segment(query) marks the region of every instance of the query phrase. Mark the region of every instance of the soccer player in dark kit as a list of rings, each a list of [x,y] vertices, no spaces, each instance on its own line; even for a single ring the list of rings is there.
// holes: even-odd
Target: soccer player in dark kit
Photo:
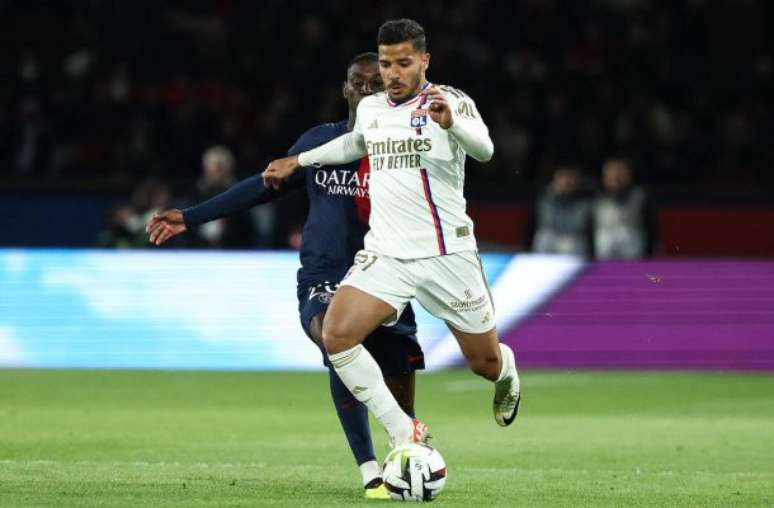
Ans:
[[[326,311],[338,284],[352,264],[355,253],[363,248],[363,238],[368,228],[369,203],[368,198],[368,157],[362,160],[336,167],[310,168],[297,172],[278,190],[265,187],[259,174],[245,179],[222,193],[198,205],[181,210],[171,209],[154,214],[146,227],[151,243],[158,245],[198,225],[272,200],[288,192],[305,187],[310,203],[309,213],[304,229],[300,255],[301,267],[298,273],[298,293],[300,320],[305,333],[322,349],[321,330]],[[416,338],[416,325],[413,311],[409,306],[394,326],[377,328],[364,343],[379,364],[388,386],[403,409],[410,415],[414,414],[415,370],[424,368],[423,354]],[[322,354],[329,369],[331,394],[341,423],[361,473],[366,498],[390,498],[381,481],[381,468],[374,455],[366,407],[352,396],[328,363],[327,356]],[[316,126],[304,133],[287,153],[293,155],[312,149],[352,130],[358,105],[361,99],[384,89],[378,68],[378,56],[374,53],[364,53],[354,58],[348,67],[342,94],[348,103],[348,120]]]

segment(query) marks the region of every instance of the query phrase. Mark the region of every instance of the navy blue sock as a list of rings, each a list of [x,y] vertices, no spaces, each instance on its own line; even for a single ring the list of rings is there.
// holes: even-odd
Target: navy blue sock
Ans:
[[[369,424],[367,407],[356,399],[354,397],[340,379],[333,368],[329,367],[330,388],[333,401],[342,426],[354,456],[358,465],[375,459]]]

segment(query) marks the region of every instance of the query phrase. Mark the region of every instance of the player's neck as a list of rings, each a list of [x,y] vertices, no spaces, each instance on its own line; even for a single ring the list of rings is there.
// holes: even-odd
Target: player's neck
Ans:
[[[352,131],[354,128],[355,123],[356,119],[356,113],[353,109],[349,109],[347,125],[347,131]]]
[[[414,99],[418,95],[427,87],[428,83],[426,79],[422,78],[418,86],[413,93],[409,94],[405,98],[397,100],[390,98],[395,105],[399,105],[405,103]]]

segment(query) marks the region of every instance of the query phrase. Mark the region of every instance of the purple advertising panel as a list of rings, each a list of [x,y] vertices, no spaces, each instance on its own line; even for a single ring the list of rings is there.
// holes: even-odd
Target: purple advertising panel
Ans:
[[[650,262],[602,262],[589,264],[573,279],[524,319],[508,328],[501,338],[514,347],[521,366],[559,368],[629,368],[774,370],[774,262],[700,261],[654,261]]]

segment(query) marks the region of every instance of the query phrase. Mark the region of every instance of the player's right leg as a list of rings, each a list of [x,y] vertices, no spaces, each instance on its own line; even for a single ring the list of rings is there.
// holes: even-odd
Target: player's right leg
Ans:
[[[415,335],[408,334],[406,329],[402,327],[388,327],[380,326],[366,338],[363,345],[372,355],[382,371],[386,384],[405,413],[414,419],[415,370],[424,368],[424,355]],[[374,483],[366,487],[365,497],[369,499],[389,499],[390,495],[385,486]],[[358,404],[367,412],[363,404]]]
[[[323,342],[331,362],[340,378],[356,398],[365,404],[386,429],[393,444],[426,440],[429,433],[424,425],[408,416],[401,408],[387,386],[381,371],[373,357],[362,345],[363,340],[381,324],[395,320],[411,297],[413,287],[407,279],[407,273],[400,273],[399,267],[384,257],[362,251],[355,256],[355,263],[337,291],[326,314],[323,326]]]
[[[325,365],[329,368],[329,386],[333,403],[341,425],[362,477],[362,485],[367,490],[378,487],[382,484],[381,469],[374,453],[369,424],[367,407],[358,401],[350,392],[338,376],[326,357]],[[327,303],[323,306],[317,305],[319,312],[308,322],[307,333],[312,340],[325,354],[322,342],[322,329],[325,313]],[[302,310],[302,323],[304,314]]]

